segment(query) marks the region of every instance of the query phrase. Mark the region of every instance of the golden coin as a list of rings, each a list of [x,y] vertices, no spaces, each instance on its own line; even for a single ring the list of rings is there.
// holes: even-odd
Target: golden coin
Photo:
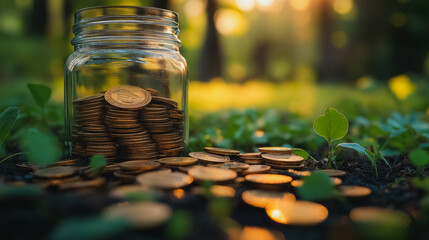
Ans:
[[[34,172],[34,176],[36,177],[43,178],[63,178],[70,177],[76,174],[78,170],[77,168],[69,166],[54,166],[56,167],[51,167],[43,169],[39,169]]]
[[[106,101],[113,106],[124,109],[134,110],[138,110],[143,108],[150,102],[152,98],[151,94],[142,88],[135,86],[125,85],[112,88],[107,91],[104,96]]]
[[[264,157],[265,161],[269,161],[276,164],[296,164],[300,163],[304,161],[304,158],[301,157],[295,154],[263,154],[262,157],[263,159]]]
[[[291,148],[283,147],[260,147],[259,150],[262,153],[271,153],[284,154],[288,154],[292,153],[292,149]]]
[[[262,173],[266,173],[270,171],[271,169],[271,167],[266,165],[249,165],[248,169],[244,170],[239,173],[242,175],[255,174]]]
[[[236,150],[222,148],[210,147],[204,147],[204,150],[209,153],[217,154],[222,155],[233,155],[238,156],[240,153],[240,151]]]
[[[246,240],[285,240],[284,234],[278,231],[268,230],[269,229],[253,226],[246,226],[239,232],[233,231],[228,233],[230,237],[229,239]]]
[[[243,159],[250,158],[252,159],[257,158],[261,158],[262,156],[262,154],[260,153],[241,153],[240,152],[239,157]]]
[[[138,160],[136,161],[129,161],[123,162],[119,164],[120,169],[127,171],[139,170],[142,171],[147,171],[155,169],[161,166],[161,164],[157,162],[153,161],[148,161]]]
[[[148,202],[130,203],[124,202],[126,203],[119,203],[104,210],[103,215],[106,219],[125,219],[130,221],[134,228],[139,229],[147,229],[154,228],[159,226],[165,222],[171,217],[172,213],[172,209],[167,205],[162,203],[154,202]]]
[[[199,181],[206,181],[221,182],[225,182],[234,180],[237,176],[237,172],[227,169],[215,168],[213,167],[195,166],[188,171],[188,175],[189,174]]]
[[[314,225],[318,224],[324,221],[328,216],[328,209],[322,205],[317,203],[305,201],[284,201],[280,200],[269,204],[266,208],[266,212],[269,217],[273,220],[279,223],[291,225],[305,226]]]
[[[342,185],[344,186],[339,186],[339,188],[340,194],[346,197],[352,197],[350,198],[357,197],[364,197],[370,195],[372,191],[371,190],[371,189],[366,187],[360,186],[356,186]]]
[[[121,171],[116,171],[112,174],[117,178],[118,178],[123,181],[126,182],[134,182],[136,179],[136,175],[128,174],[124,173]]]
[[[222,165],[221,168],[230,169],[238,172],[241,171],[245,170],[249,168],[249,164],[244,163],[240,162],[227,162]]]
[[[158,161],[162,164],[166,165],[181,166],[192,165],[198,162],[198,159],[190,157],[169,157],[165,158],[158,159]]]
[[[274,201],[283,200],[295,201],[296,197],[291,193],[287,193],[277,192],[262,190],[248,190],[242,193],[242,198],[244,202],[252,206],[261,208],[265,208],[266,206]]]
[[[59,185],[59,188],[62,190],[68,190],[86,188],[94,188],[99,187],[104,185],[105,181],[105,179],[103,178],[95,178],[97,179],[88,180],[84,180],[80,181],[63,183]]]
[[[160,196],[162,193],[153,189],[140,185],[125,185],[117,187],[110,192],[111,197],[122,198],[126,198],[135,194],[141,194],[148,195],[156,197]]]
[[[190,165],[192,166],[182,166],[178,168],[178,170],[184,173],[188,173],[189,170],[195,166]]]
[[[317,170],[324,173],[331,177],[342,177],[346,175],[346,172],[341,170],[333,169],[325,169],[321,170]]]
[[[265,164],[271,166],[272,168],[279,169],[301,169],[305,167],[304,163],[297,165],[289,165],[279,164],[275,164],[268,162],[265,161]]]
[[[303,184],[303,180],[294,180],[291,182],[291,186],[295,187],[296,188],[301,187]],[[342,184],[342,180],[339,178],[335,177],[335,178],[332,177],[330,178],[333,184],[333,185],[338,186]]]
[[[409,216],[405,213],[401,211],[384,208],[376,207],[358,207],[351,210],[349,215],[352,221],[356,223],[366,223],[375,224],[380,223],[384,225],[400,227],[404,227],[408,225],[411,221]]]
[[[79,103],[88,102],[97,101],[97,100],[99,101],[103,99],[104,95],[105,94],[94,94],[96,95],[92,95],[80,98],[73,101],[75,103]]]
[[[157,96],[153,96],[152,98],[153,102],[155,102],[159,103],[164,104],[164,103],[169,105],[175,108],[177,108],[178,104],[178,103],[171,99],[164,97]]]
[[[193,182],[193,177],[183,173],[179,172],[157,171],[151,172],[141,174],[137,176],[137,181],[144,186],[156,188],[167,189],[173,189],[185,187],[189,185]]]
[[[193,187],[191,191],[193,193],[199,195],[207,196],[212,195],[216,197],[224,197],[231,198],[235,197],[236,192],[234,188],[228,186],[216,185],[212,185],[209,190],[205,188],[201,187]]]
[[[224,163],[229,161],[231,159],[227,156],[222,156],[204,152],[192,152],[188,154],[191,157],[196,158],[202,161],[212,163]]]
[[[286,186],[292,181],[291,177],[278,174],[250,174],[245,176],[245,178],[246,182],[257,186],[266,187],[281,187]]]

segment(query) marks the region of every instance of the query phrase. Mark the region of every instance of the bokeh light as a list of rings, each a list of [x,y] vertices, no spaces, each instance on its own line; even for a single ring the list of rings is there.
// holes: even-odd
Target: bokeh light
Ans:
[[[309,5],[310,5],[310,1],[308,0],[290,0],[290,4],[292,8],[299,11],[303,11],[307,9],[308,9]]]
[[[246,32],[248,28],[248,23],[246,18],[239,12],[235,10],[224,8],[217,10],[214,17],[216,27],[219,32],[223,35],[240,35]]]
[[[255,6],[255,0],[236,0],[236,4],[237,6],[241,11],[245,11],[245,12],[253,10]]]
[[[204,2],[201,0],[189,0],[184,6],[185,13],[189,16],[191,17],[195,17],[198,16],[204,12],[205,6],[205,2]]]
[[[353,8],[353,1],[351,0],[334,0],[332,4],[333,4],[333,9],[339,14],[347,14],[351,12]]]
[[[390,90],[394,93],[397,98],[401,100],[404,100],[411,94],[415,91],[415,86],[414,84],[408,76],[409,75],[402,74],[397,76],[390,79],[389,80],[389,86]]]

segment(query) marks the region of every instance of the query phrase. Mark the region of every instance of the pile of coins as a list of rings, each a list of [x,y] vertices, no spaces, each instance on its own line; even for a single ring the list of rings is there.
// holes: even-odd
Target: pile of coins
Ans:
[[[265,163],[264,162],[264,161],[261,153],[240,153],[239,156],[239,160],[245,163],[250,164],[254,164],[256,165]]]
[[[293,153],[291,148],[281,147],[262,147],[258,149],[262,153],[262,157],[264,160],[265,164],[266,164],[274,168],[281,169],[296,169],[303,168],[304,166],[304,158]]]
[[[76,115],[72,138],[72,154],[77,157],[90,157],[94,155],[104,155],[109,163],[117,161],[146,160],[152,160],[162,157],[178,156],[184,149],[183,124],[185,118],[183,110],[179,110],[177,102],[165,97],[160,97],[158,92],[152,88],[147,90],[135,86],[123,85],[109,89],[106,93],[89,96],[74,101]]]

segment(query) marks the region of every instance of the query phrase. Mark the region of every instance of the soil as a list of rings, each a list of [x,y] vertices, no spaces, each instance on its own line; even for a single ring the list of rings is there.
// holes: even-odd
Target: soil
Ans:
[[[170,205],[175,210],[184,210],[190,213],[192,217],[192,230],[187,239],[206,240],[216,240],[227,239],[227,235],[221,229],[220,225],[237,224],[244,226],[259,226],[264,227],[282,232],[286,239],[306,240],[329,239],[361,239],[365,238],[351,222],[348,216],[350,210],[359,206],[377,206],[403,210],[411,216],[416,217],[420,213],[419,202],[425,194],[413,186],[411,178],[419,174],[427,176],[429,171],[425,169],[417,171],[406,158],[389,166],[383,163],[378,163],[378,179],[372,165],[365,159],[358,158],[348,160],[336,167],[348,173],[343,180],[343,185],[357,185],[369,187],[373,192],[370,196],[362,199],[341,201],[335,200],[320,202],[329,209],[328,219],[322,224],[311,227],[300,227],[284,225],[276,223],[267,216],[264,209],[254,208],[244,203],[241,199],[241,193],[251,188],[243,184],[238,187],[236,197],[229,202],[233,208],[231,215],[232,221],[223,220],[220,224],[208,213],[210,202],[203,197],[191,194],[188,187],[183,198],[179,199],[171,193],[166,193],[161,201]],[[107,195],[108,189],[117,184],[111,175],[107,175],[108,185],[101,189],[85,191],[60,191],[56,189],[46,189],[42,195],[30,196],[23,196],[11,198],[0,195],[0,227],[1,239],[46,239],[50,232],[64,220],[94,216],[101,212],[103,208],[119,201]],[[0,182],[8,183],[15,182],[31,182],[33,176],[27,171],[18,168],[14,165],[23,160],[16,159],[0,166]],[[112,236],[111,239],[173,239],[166,232],[167,227],[163,226],[149,231],[130,231],[124,232],[117,236]],[[428,229],[414,223],[412,229],[409,233],[407,239],[427,239]],[[305,165],[308,170],[326,168],[326,162],[307,160]]]

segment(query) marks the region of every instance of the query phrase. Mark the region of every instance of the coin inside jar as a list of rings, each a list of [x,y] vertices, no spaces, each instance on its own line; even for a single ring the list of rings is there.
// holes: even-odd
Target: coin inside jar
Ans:
[[[120,108],[132,110],[138,110],[144,107],[150,102],[152,98],[151,94],[142,88],[136,86],[124,85],[123,85],[109,89],[105,94],[104,97],[107,102],[113,106]]]
[[[252,206],[260,208],[264,208],[269,204],[274,201],[283,200],[295,201],[296,200],[295,196],[291,193],[286,193],[270,191],[262,190],[248,190],[244,192],[243,191],[242,197],[243,201],[248,204]]]
[[[172,209],[167,205],[162,203],[154,202],[141,202],[137,203],[120,203],[116,205],[109,207],[103,211],[103,216],[107,219],[126,219],[130,221],[134,228],[139,229],[148,229],[156,227],[162,224],[170,218],[172,214]]]
[[[167,189],[173,189],[185,187],[189,185],[194,181],[193,177],[181,172],[161,171],[156,171],[154,172],[150,172],[141,174],[137,176],[137,182],[144,186],[155,188]]]
[[[234,171],[228,169],[224,169],[212,167],[196,166],[188,170],[188,174],[195,178],[196,180],[201,181],[225,182],[231,181],[235,179],[237,177],[237,173]]]

